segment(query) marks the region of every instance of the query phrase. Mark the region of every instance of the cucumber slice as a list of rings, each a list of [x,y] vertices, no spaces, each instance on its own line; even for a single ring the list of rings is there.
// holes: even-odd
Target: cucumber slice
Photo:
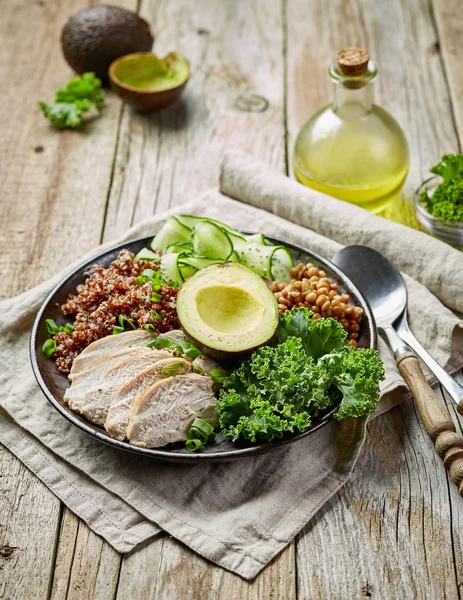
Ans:
[[[293,260],[287,248],[280,246],[268,246],[255,243],[250,243],[241,254],[241,263],[266,277],[275,281],[288,283],[291,278],[288,270],[293,266]]]
[[[288,249],[282,246],[276,247],[274,247],[274,251],[270,258],[268,271],[272,280],[279,282],[288,283],[292,280],[289,271],[294,265],[293,259]]]
[[[206,217],[202,217],[191,215],[178,215],[176,218],[180,223],[192,230],[193,230],[198,223],[203,222],[209,222],[213,223],[218,226],[222,229],[232,232],[237,233],[233,228],[222,222],[211,218]]]
[[[199,270],[211,264],[226,262],[221,259],[197,256],[192,256],[182,255],[180,260],[182,264],[191,266]]]
[[[244,249],[248,244],[249,243],[246,236],[238,234],[239,233],[234,232],[230,232],[226,231],[233,245],[233,247],[234,251],[239,253],[243,251]]]
[[[166,247],[164,251],[164,254],[178,253],[189,253],[193,251],[193,247],[191,243],[187,241],[188,242],[183,242],[176,244],[171,244]]]
[[[142,248],[135,257],[136,259],[143,260],[154,260],[159,261],[160,259],[159,255],[147,248]]]
[[[170,217],[168,220],[152,241],[151,246],[152,250],[159,250],[164,251],[165,248],[170,245],[185,241],[189,241],[191,236],[191,230],[184,225],[175,217]]]
[[[241,263],[246,266],[267,277],[268,273],[269,262],[275,247],[265,246],[254,243],[249,243],[243,250],[241,254]]]
[[[255,243],[261,245],[267,245],[267,241],[265,238],[264,234],[260,233],[250,235],[246,236],[248,242]]]
[[[195,254],[211,258],[218,258],[226,260],[230,257],[233,251],[233,245],[227,232],[215,224],[209,221],[204,221],[197,224],[193,232],[192,241]]]
[[[182,262],[181,257],[179,257],[178,263],[178,267],[180,271],[184,281],[190,277],[196,272],[199,270],[195,267],[186,263]]]
[[[240,262],[239,256],[237,252],[235,250],[228,259],[228,262]]]
[[[162,256],[160,264],[160,268],[162,276],[166,281],[172,281],[176,282],[180,284],[184,282],[183,276],[179,267],[178,261],[180,254],[176,253],[166,254]]]

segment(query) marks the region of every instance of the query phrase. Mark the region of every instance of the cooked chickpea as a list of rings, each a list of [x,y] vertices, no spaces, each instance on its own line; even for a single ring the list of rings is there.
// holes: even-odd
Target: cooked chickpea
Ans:
[[[313,304],[316,300],[317,298],[317,294],[313,291],[307,294],[305,298],[307,303],[309,304]]]
[[[321,295],[319,295],[315,303],[317,306],[321,306],[327,302],[329,300],[327,296],[323,294]]]

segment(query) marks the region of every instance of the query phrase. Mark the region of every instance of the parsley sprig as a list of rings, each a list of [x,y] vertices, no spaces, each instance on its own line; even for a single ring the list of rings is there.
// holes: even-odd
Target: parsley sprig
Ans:
[[[104,102],[104,93],[102,89],[102,83],[100,79],[96,77],[94,73],[88,72],[80,76],[73,79],[65,86],[56,92],[54,102],[49,104],[40,100],[39,105],[46,117],[52,122],[54,126],[60,129],[69,128],[73,129],[79,127],[83,121],[83,114],[95,108],[99,111],[103,108]]]

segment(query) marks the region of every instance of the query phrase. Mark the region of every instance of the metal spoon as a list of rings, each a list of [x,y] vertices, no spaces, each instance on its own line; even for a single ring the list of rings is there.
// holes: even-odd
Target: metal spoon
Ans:
[[[460,387],[421,346],[409,329],[406,319],[407,291],[401,275],[386,258],[373,249],[363,246],[354,245],[345,248],[336,254],[332,262],[347,274],[365,296],[371,307],[380,333],[386,336],[393,351],[397,366],[413,394],[426,430],[435,443],[435,447],[463,496],[463,438],[455,432],[455,426],[446,407],[441,403],[427,382],[418,360],[411,347],[420,348],[420,355],[440,379],[441,373],[434,370],[436,364],[446,376],[446,385],[442,382],[447,390],[448,378],[452,381],[452,398]],[[401,331],[405,332],[408,341],[412,340],[410,346],[399,337],[394,327],[396,323],[401,323]],[[463,397],[462,388],[457,401],[460,413]],[[424,357],[432,359],[429,363]]]
[[[459,413],[463,415],[463,387],[448,374],[427,351],[416,338],[409,328],[406,309],[407,297],[406,287],[400,274],[386,258],[374,249],[364,246],[354,245],[345,248],[338,253],[333,260],[358,286],[367,297],[374,312],[378,324],[385,310],[387,314],[386,325],[392,326],[395,331],[386,333],[394,350],[392,339],[395,333],[413,349],[434,374],[455,402]]]

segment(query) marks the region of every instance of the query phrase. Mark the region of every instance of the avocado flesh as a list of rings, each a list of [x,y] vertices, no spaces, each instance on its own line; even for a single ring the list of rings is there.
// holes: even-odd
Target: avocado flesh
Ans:
[[[239,263],[224,263],[211,265],[199,271],[185,282],[180,289],[177,301],[177,311],[179,320],[185,332],[204,353],[219,360],[224,360],[246,353],[268,341],[273,335],[278,324],[278,308],[274,296],[260,276]]]
[[[122,58],[114,68],[114,76],[122,83],[128,86],[142,90],[159,91],[175,88],[183,84],[188,77],[189,71],[187,61],[177,54],[169,54],[163,59],[158,58],[153,54],[133,54],[135,55]]]

